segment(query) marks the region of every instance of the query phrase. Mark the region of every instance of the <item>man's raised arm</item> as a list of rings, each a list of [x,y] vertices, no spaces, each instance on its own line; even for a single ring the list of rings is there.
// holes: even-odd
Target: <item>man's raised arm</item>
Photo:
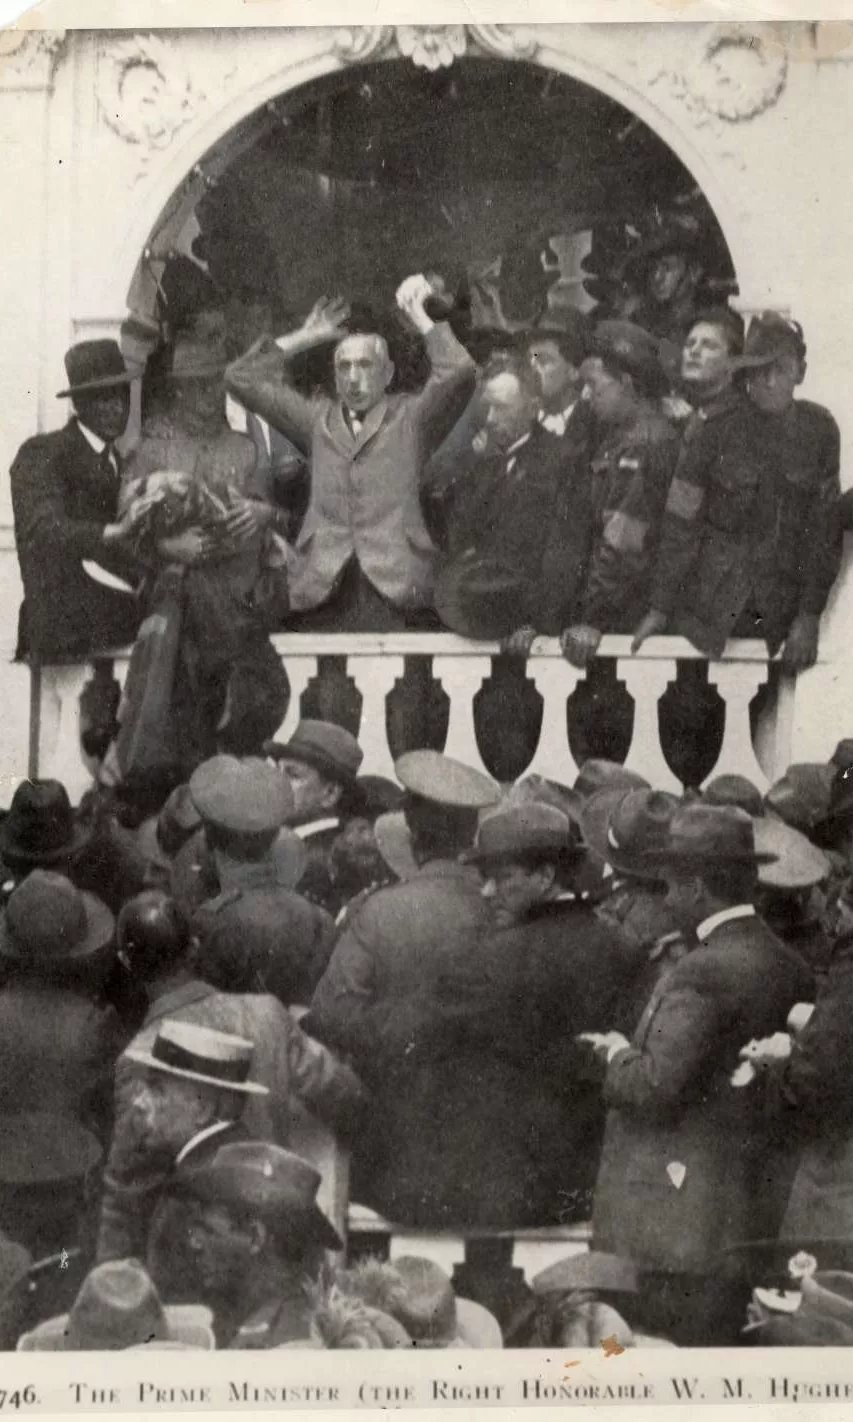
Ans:
[[[342,338],[346,334],[345,323],[349,315],[349,306],[340,298],[331,299],[321,298],[298,329],[272,342],[269,337],[263,337],[227,367],[225,374],[226,389],[247,409],[265,419],[307,453],[309,449],[314,416],[312,403],[293,388],[289,375],[289,363],[296,355]]]
[[[425,303],[433,293],[433,288],[424,276],[416,275],[405,279],[396,293],[397,304],[412,326],[424,339],[431,368],[430,375],[423,389],[415,398],[416,417],[420,426],[423,451],[425,458],[434,451],[450,432],[464,411],[474,391],[477,369],[473,360],[445,322],[435,324],[425,310]]]

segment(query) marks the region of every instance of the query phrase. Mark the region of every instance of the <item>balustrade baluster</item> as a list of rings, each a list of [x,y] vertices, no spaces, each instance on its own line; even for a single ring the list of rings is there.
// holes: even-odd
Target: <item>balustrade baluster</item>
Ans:
[[[567,720],[567,702],[583,675],[562,658],[534,656],[528,662],[527,673],[543,700],[541,732],[534,756],[525,773],[529,775],[536,774],[553,779],[563,784],[572,785],[579,771],[569,747]]]
[[[387,697],[404,672],[404,658],[395,654],[375,654],[371,655],[354,655],[348,658],[347,670],[362,698],[359,739],[364,755],[362,773],[380,775],[394,779],[394,763],[388,742],[387,729]]]
[[[42,667],[37,750],[37,773],[39,778],[56,778],[65,785],[72,803],[76,803],[92,783],[92,776],[83,759],[80,741],[80,697],[90,673],[90,667],[84,664]]]
[[[681,792],[681,784],[667,763],[661,747],[658,710],[659,702],[676,675],[675,659],[645,660],[619,658],[617,662],[617,675],[634,701],[634,718],[632,740],[625,763],[626,767],[643,776],[657,789]]]
[[[291,695],[287,713],[275,739],[280,742],[285,742],[290,739],[301,716],[301,698],[311,680],[317,673],[317,657],[287,654],[283,659],[285,669],[289,678]]]
[[[708,682],[716,687],[725,704],[725,730],[720,754],[709,779],[724,774],[738,774],[752,780],[763,792],[768,786],[768,778],[757,759],[753,745],[750,721],[750,705],[760,687],[766,682],[768,674],[767,664],[754,662],[719,662],[708,664]]]
[[[474,729],[474,698],[491,671],[491,658],[483,655],[459,656],[436,655],[433,659],[433,672],[435,679],[441,683],[450,703],[448,731],[444,750],[447,755],[485,772]]]

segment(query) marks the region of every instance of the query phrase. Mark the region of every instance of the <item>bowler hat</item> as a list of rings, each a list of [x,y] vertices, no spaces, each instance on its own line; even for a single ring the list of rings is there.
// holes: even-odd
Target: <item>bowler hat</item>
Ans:
[[[612,1292],[636,1294],[638,1290],[638,1277],[636,1267],[630,1259],[600,1251],[590,1250],[585,1253],[568,1256],[538,1273],[530,1282],[535,1295],[563,1294],[575,1291]]]
[[[228,755],[218,755],[199,765],[189,781],[190,796],[195,807],[205,822],[230,833],[250,835],[272,834],[280,828],[293,810],[293,796],[287,781],[260,758],[239,759]]]
[[[591,354],[600,358],[610,365],[630,375],[650,394],[662,392],[666,382],[660,359],[660,344],[658,338],[641,326],[625,320],[610,319],[600,322],[595,328],[591,343]]]
[[[759,865],[774,862],[777,854],[756,849],[753,820],[744,812],[736,808],[712,806],[696,802],[683,803],[676,808],[670,821],[668,843],[656,849],[646,851],[637,858],[649,866],[694,866],[700,873],[702,864]]]
[[[799,362],[806,359],[806,347],[802,327],[796,322],[773,311],[766,311],[753,316],[747,332],[742,356],[737,361],[741,368],[756,368],[770,364],[786,354],[793,354]]]
[[[763,802],[760,790],[748,778],[735,774],[723,774],[713,779],[703,788],[701,798],[705,804],[740,808],[753,817],[761,816],[763,809]]]
[[[572,833],[572,824],[567,815],[554,807],[540,802],[531,801],[499,810],[483,818],[479,827],[474,847],[460,856],[464,862],[487,864],[526,859],[530,856],[552,857],[556,860],[571,856],[576,857],[580,851]]]
[[[15,790],[8,814],[0,826],[0,855],[12,868],[21,865],[49,865],[69,858],[81,850],[91,838],[91,830],[76,822],[66,788],[57,779],[24,780]]]
[[[764,799],[764,806],[781,820],[802,833],[809,834],[828,813],[834,772],[832,766],[822,763],[800,763],[789,766],[785,774],[770,787]]]
[[[344,728],[333,722],[304,718],[298,724],[290,740],[286,743],[268,742],[264,747],[264,754],[273,760],[293,759],[311,766],[326,777],[345,786],[352,786],[364,757],[356,738]]]
[[[248,1079],[255,1045],[245,1038],[188,1022],[165,1019],[160,1024],[155,1038],[148,1050],[132,1047],[125,1052],[126,1059],[148,1069],[228,1090],[254,1095],[268,1095],[268,1088]]]
[[[56,394],[58,399],[129,385],[134,377],[128,370],[117,342],[111,339],[95,339],[74,344],[66,353],[64,360],[69,386]]]
[[[439,573],[435,585],[434,606],[442,623],[453,632],[472,640],[494,641],[502,639],[521,626],[531,624],[534,619],[536,596],[534,584],[522,569],[511,567],[494,557],[482,554],[475,549],[470,549],[444,567]]]
[[[481,810],[498,803],[501,797],[500,787],[486,775],[452,758],[433,750],[423,749],[406,752],[396,761],[394,768],[398,779],[407,790],[423,799],[454,809]]]
[[[640,775],[617,762],[599,758],[590,758],[583,763],[572,787],[565,790],[566,802],[566,812],[579,824],[585,803],[593,795],[604,789],[649,789],[649,783]]]
[[[754,819],[755,849],[773,857],[773,862],[766,862],[759,870],[759,882],[770,888],[796,890],[808,888],[826,880],[832,871],[828,857],[804,835],[780,820],[769,817]]]
[[[177,1191],[203,1201],[233,1206],[286,1228],[293,1235],[335,1251],[342,1249],[342,1242],[330,1222],[317,1206],[316,1197],[321,1180],[319,1172],[299,1156],[269,1142],[250,1141],[223,1146],[211,1161],[201,1166],[180,1168],[176,1182]]]
[[[479,1303],[456,1296],[450,1279],[444,1271],[430,1259],[418,1256],[401,1256],[393,1261],[393,1267],[402,1285],[400,1292],[393,1296],[393,1314],[407,1331],[417,1348],[441,1348],[456,1347],[477,1348],[503,1348],[501,1328],[494,1316]]]
[[[46,1320],[19,1340],[18,1351],[70,1351],[119,1350],[148,1345],[159,1346],[177,1343],[189,1348],[211,1351],[215,1348],[211,1311],[202,1305],[164,1306],[152,1280],[138,1259],[127,1258],[107,1261],[93,1268],[85,1278],[69,1314]]]
[[[65,876],[46,870],[34,870],[12,893],[0,921],[0,957],[35,968],[79,964],[97,955],[113,941],[114,919],[109,909],[94,895],[79,891]]]
[[[616,871],[641,878],[656,878],[659,870],[646,864],[643,856],[650,851],[660,850],[668,844],[671,820],[680,802],[676,796],[648,789],[628,789],[622,788],[601,790],[586,801],[581,818],[581,834],[588,847]]]

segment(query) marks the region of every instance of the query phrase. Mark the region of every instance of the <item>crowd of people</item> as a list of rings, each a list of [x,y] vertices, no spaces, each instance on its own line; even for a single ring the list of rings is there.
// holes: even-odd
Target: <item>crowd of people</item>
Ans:
[[[289,742],[267,745],[264,757],[212,756],[159,805],[121,786],[74,811],[58,781],[24,781],[0,827],[4,903],[0,920],[0,1248],[3,1346],[28,1350],[163,1345],[216,1348],[597,1345],[602,1327],[625,1347],[851,1343],[853,1136],[846,1071],[853,1052],[850,960],[853,941],[853,742],[841,742],[831,764],[795,765],[765,794],[737,775],[677,796],[659,791],[617,762],[589,760],[571,787],[530,775],[510,787],[431,749],[404,753],[391,780],[361,775],[359,743],[334,723],[302,720]],[[385,1232],[503,1240],[522,1230],[588,1225],[588,1247],[554,1243],[557,1261],[530,1280],[512,1270],[480,1291],[471,1260],[452,1281],[428,1253],[382,1258],[317,1206],[323,1171],[296,1150],[304,1114],[324,1122],[350,1160],[349,1201]]]
[[[679,670],[677,713],[661,741],[686,742],[682,796],[660,792],[610,754],[582,755],[575,785],[476,770],[444,756],[419,658],[398,688],[395,780],[362,774],[363,750],[337,705],[302,706],[294,735],[280,742],[291,690],[271,632],[446,630],[501,645],[479,738],[490,771],[512,732],[528,735],[524,664],[539,634],[556,635],[569,662],[586,670],[585,728],[619,740],[621,712],[595,662],[604,633],[681,634],[712,659],[731,636],[762,637],[788,675],[811,667],[851,508],[839,489],[839,429],[825,408],[794,396],[807,371],[804,331],[788,317],[697,308],[694,258],[664,232],[645,252],[641,290],[609,290],[596,320],[566,307],[522,330],[471,331],[438,273],[406,278],[394,308],[411,357],[403,379],[381,323],[343,299],[322,299],[282,336],[265,310],[196,310],[172,336],[163,381],[127,459],[115,448],[129,421],[131,373],[114,341],[82,341],[67,353],[69,424],[25,443],[11,469],[15,530],[24,590],[18,653],[34,664],[94,660],[80,725],[95,784],[76,809],[57,780],[24,780],[0,826],[0,1232],[0,1346],[19,1349],[534,1346],[619,1340],[679,1346],[853,1342],[853,1127],[845,1076],[853,1045],[853,742],[842,742],[829,765],[794,765],[766,795],[736,775],[705,782],[698,756],[714,717],[699,664]],[[449,1278],[429,1256],[361,1257],[317,1203],[323,1175],[295,1149],[304,1115],[322,1120],[350,1156],[350,1200],[394,1227],[478,1239],[588,1224],[590,1243],[536,1276],[480,1291],[475,1267]],[[110,655],[134,645],[120,705],[111,678]]]

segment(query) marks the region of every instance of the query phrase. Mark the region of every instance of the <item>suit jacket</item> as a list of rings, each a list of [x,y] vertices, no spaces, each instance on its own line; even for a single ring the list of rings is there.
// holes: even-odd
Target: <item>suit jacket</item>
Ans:
[[[796,401],[784,416],[766,415],[731,391],[688,421],[667,502],[651,599],[653,607],[671,617],[671,630],[685,634],[706,656],[720,657],[726,640],[737,633],[737,620],[748,606],[761,616],[771,654],[779,648],[798,612],[820,615],[839,569],[842,549],[836,514],[839,495],[839,429],[827,409],[807,401]]]
[[[345,421],[340,400],[323,397],[310,402],[286,383],[265,394],[252,381],[251,372],[232,371],[228,381],[235,396],[311,454],[311,497],[289,568],[291,605],[296,612],[316,608],[329,600],[348,561],[355,556],[368,580],[393,605],[412,610],[430,606],[436,549],[428,533],[420,505],[420,474],[427,458],[446,433],[473,387],[475,365],[446,324],[434,326],[425,338],[432,371],[421,393],[388,395],[368,412],[359,433],[353,437]]]
[[[724,1250],[738,1242],[759,1237],[767,1134],[757,1093],[730,1084],[743,1044],[783,1029],[791,1006],[811,992],[811,975],[800,958],[777,939],[756,916],[722,923],[657,982],[628,1048],[615,1054],[606,1070],[605,1096],[609,1109],[601,1167],[595,1193],[592,1247],[626,1256],[648,1271],[701,1273],[715,1271]]]
[[[451,561],[472,549],[524,574],[531,584],[531,606],[519,609],[515,627],[529,622],[542,634],[557,635],[571,620],[584,582],[592,535],[589,465],[592,434],[588,404],[578,403],[563,437],[557,438],[537,424],[514,456],[495,455],[463,465],[449,492],[450,508],[446,518],[446,540]]]
[[[102,528],[117,517],[119,474],[105,472],[74,418],[61,431],[33,437],[20,448],[11,469],[11,486],[17,550],[24,591],[17,655],[43,661],[72,660],[94,650],[126,646],[134,640],[141,616],[141,606],[134,596],[101,585],[83,569],[83,560],[93,561],[130,582],[138,581],[139,571],[130,558],[103,545]]]
[[[148,1051],[164,1018],[174,1018],[228,1032],[254,1042],[251,1079],[269,1088],[269,1096],[248,1096],[240,1122],[247,1136],[287,1146],[297,1103],[340,1130],[351,1127],[363,1102],[363,1090],[355,1074],[320,1044],[306,1036],[294,1019],[275,998],[264,994],[225,994],[198,980],[191,980],[162,995],[151,1004],[146,1021],[129,1049]],[[139,1068],[124,1055],[115,1069],[115,1129],[105,1172],[98,1259],[125,1257],[143,1250],[149,1221],[173,1162],[150,1156],[137,1141],[132,1104]]]

